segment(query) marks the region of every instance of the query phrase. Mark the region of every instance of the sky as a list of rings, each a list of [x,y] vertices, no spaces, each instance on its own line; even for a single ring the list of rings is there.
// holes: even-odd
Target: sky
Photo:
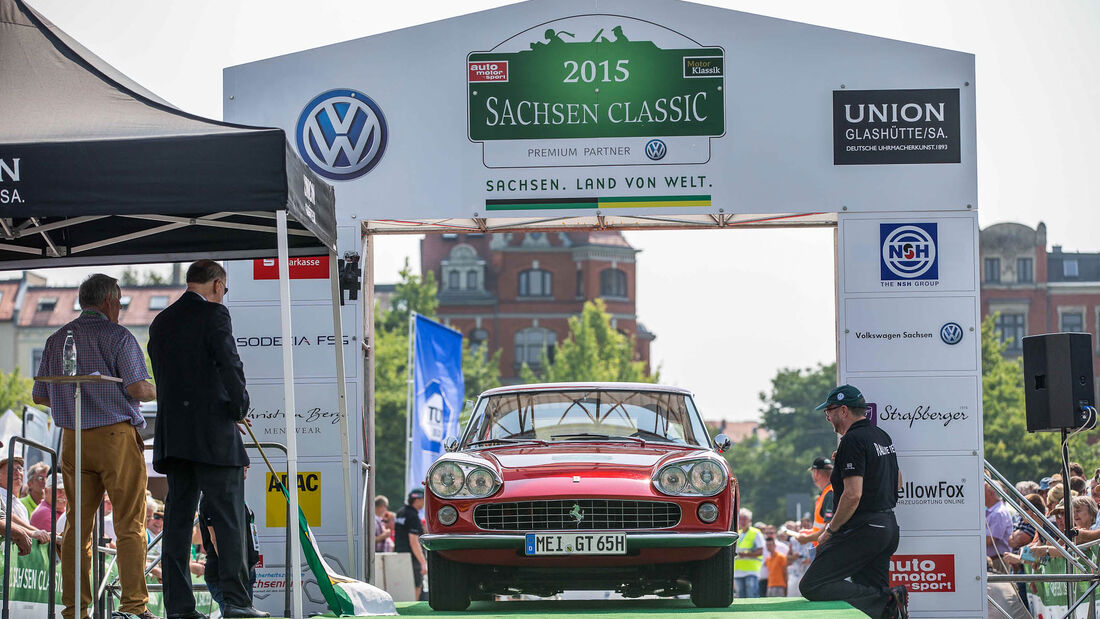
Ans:
[[[1100,36],[1100,3],[1089,0],[925,0],[917,4],[909,0],[712,0],[703,4],[972,53],[976,56],[979,218],[982,227],[998,222],[1047,223],[1048,242],[1072,251],[1100,251],[1100,214],[1096,148],[1100,141]],[[638,250],[637,315],[656,336],[651,353],[663,381],[692,389],[706,418],[753,419],[759,414],[759,396],[779,368],[804,368],[836,359],[832,229],[778,230],[631,232],[625,236]],[[406,0],[400,3],[335,0],[189,0],[185,2],[130,0],[28,0],[35,9],[116,68],[184,111],[221,119],[222,68],[498,6],[507,2]],[[407,255],[419,267],[417,237],[379,237],[376,253],[376,279],[392,283]],[[45,273],[53,283],[77,283],[90,269],[63,269]]]

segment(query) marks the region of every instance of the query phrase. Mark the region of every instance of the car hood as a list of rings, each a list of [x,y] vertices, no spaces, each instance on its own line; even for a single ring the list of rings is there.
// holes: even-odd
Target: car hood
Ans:
[[[634,471],[648,476],[654,468],[665,461],[682,457],[703,456],[711,451],[693,447],[654,444],[640,445],[622,445],[602,443],[588,443],[545,446],[525,446],[493,448],[476,452],[481,457],[495,464],[505,481],[511,478],[535,475],[549,476],[583,471],[598,476],[600,472],[625,471]]]

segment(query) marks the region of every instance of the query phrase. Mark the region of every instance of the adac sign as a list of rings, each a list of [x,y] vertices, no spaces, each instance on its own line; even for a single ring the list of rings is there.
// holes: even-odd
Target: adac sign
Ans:
[[[308,524],[312,527],[321,527],[321,471],[299,471],[297,475],[299,507],[306,517]],[[281,473],[278,479],[269,471],[266,475],[266,514],[265,525],[270,528],[281,528],[286,526],[286,520],[287,502],[280,484],[285,484],[287,480],[287,473]]]

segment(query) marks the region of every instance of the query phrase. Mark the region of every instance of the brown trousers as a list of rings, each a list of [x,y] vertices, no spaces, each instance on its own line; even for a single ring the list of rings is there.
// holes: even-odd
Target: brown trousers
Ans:
[[[105,490],[112,501],[117,550],[117,564],[122,592],[120,611],[137,614],[145,612],[148,596],[144,575],[146,560],[145,512],[147,476],[142,442],[136,428],[129,423],[124,422],[82,431],[81,504],[81,538],[84,551],[81,569],[81,612],[77,616],[73,598],[74,516],[76,479],[74,475],[75,433],[68,429],[63,430],[61,468],[68,501],[62,547],[62,600],[65,607],[62,614],[65,619],[79,619],[87,616],[93,597],[91,578],[91,537],[96,515]]]

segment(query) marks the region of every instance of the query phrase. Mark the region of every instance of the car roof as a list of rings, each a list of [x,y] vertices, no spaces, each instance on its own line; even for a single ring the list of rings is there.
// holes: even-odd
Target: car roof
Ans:
[[[648,383],[616,382],[561,382],[557,383],[522,384],[498,387],[486,391],[481,394],[482,397],[504,394],[540,391],[563,391],[586,390],[664,392],[681,394],[690,396],[693,394],[688,390],[680,387]]]

